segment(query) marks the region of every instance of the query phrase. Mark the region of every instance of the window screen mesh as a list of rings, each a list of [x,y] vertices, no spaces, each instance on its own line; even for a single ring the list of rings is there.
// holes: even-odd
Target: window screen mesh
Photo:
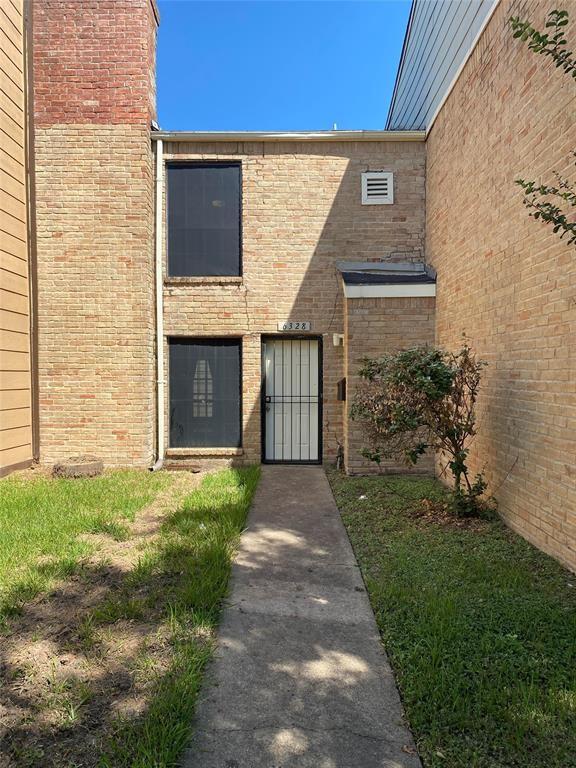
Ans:
[[[203,340],[171,339],[170,345],[170,447],[241,447],[240,373],[240,341],[224,339]]]
[[[200,165],[168,165],[167,171],[168,193],[168,268],[170,276],[240,276],[240,166],[236,164],[204,164]]]

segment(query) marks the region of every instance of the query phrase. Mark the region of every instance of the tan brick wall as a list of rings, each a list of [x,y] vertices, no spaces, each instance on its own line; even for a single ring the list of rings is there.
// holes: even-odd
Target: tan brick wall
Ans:
[[[347,390],[347,401],[343,406],[343,413],[349,412],[360,380],[358,373],[363,358],[377,358],[385,354],[423,344],[434,344],[434,311],[435,299],[431,297],[407,298],[355,298],[346,300],[345,344]],[[366,459],[361,452],[367,445],[360,422],[348,419],[345,423],[345,458],[346,470],[350,474],[393,473],[403,472],[434,473],[433,458],[423,457],[415,467],[409,467],[403,462],[390,459],[382,461],[379,465]]]
[[[94,453],[111,465],[145,465],[153,459],[154,396],[153,162],[149,131],[155,108],[155,8],[150,0],[44,0],[34,5],[34,109],[36,133],[40,427],[41,460],[48,464],[77,452]]]
[[[344,350],[333,346],[332,334],[344,332],[342,287],[334,264],[339,260],[422,259],[424,230],[424,144],[403,142],[271,143],[165,144],[168,159],[211,160],[238,160],[242,162],[243,193],[243,277],[241,281],[205,280],[201,282],[169,281],[165,288],[165,335],[212,336],[243,336],[243,408],[245,461],[260,460],[260,408],[261,334],[277,333],[277,322],[290,319],[311,320],[313,334],[324,337],[324,458],[333,461],[344,430],[342,404],[336,400],[336,384],[345,371]],[[395,204],[391,206],[361,206],[361,172],[369,168],[392,170],[395,174]]]
[[[529,218],[521,203],[521,190],[513,184],[517,177],[553,180],[553,170],[574,174],[571,153],[576,147],[576,82],[512,39],[506,21],[518,13],[541,28],[552,5],[544,0],[502,1],[431,130],[427,143],[427,259],[438,270],[437,343],[455,349],[465,331],[476,351],[489,362],[479,403],[479,433],[473,444],[471,463],[473,471],[484,471],[507,522],[527,538],[568,565],[576,568],[576,255],[573,248],[560,241],[546,226]],[[568,36],[576,44],[576,31],[572,22]]]
[[[46,464],[78,452],[95,453],[111,465],[144,465],[152,460],[154,405],[154,359],[152,163],[146,129],[131,126],[69,125],[37,128],[37,228],[39,300],[39,364],[41,459]]]

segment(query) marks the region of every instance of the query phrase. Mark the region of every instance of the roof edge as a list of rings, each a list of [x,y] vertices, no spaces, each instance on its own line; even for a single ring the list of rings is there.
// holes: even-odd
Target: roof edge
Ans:
[[[405,61],[408,42],[415,13],[416,5],[417,0],[412,0],[411,6],[407,23],[402,47],[398,65],[396,75],[393,91],[389,106],[388,113],[385,125],[387,131],[390,124],[393,109],[394,109],[397,93],[399,83]]]
[[[294,141],[344,142],[357,141],[385,141],[424,142],[426,135],[425,131],[340,130],[334,131],[297,131],[291,132],[275,131],[171,131],[155,130],[151,132],[151,140],[162,140],[168,142],[271,142]]]
[[[413,262],[401,261],[336,261],[336,269],[341,272],[358,272],[362,271],[375,272],[407,272],[411,273],[418,272],[423,272],[430,269],[426,263],[422,261]]]
[[[483,34],[501,2],[501,0],[493,0],[492,4],[483,22],[475,36],[471,42],[465,55],[455,74],[438,104],[425,130],[427,138],[437,118],[459,80],[466,65],[472,56]]]
[[[492,3],[480,27],[472,40],[470,41],[462,60],[455,73],[445,90],[424,130],[427,138],[438,116],[453,90],[461,75],[466,65],[472,56],[486,28],[502,0],[492,0]],[[407,26],[399,64],[397,70],[393,93],[388,112],[386,123],[387,131],[391,123],[399,84],[403,71],[408,50],[412,25],[418,0],[413,0]]]

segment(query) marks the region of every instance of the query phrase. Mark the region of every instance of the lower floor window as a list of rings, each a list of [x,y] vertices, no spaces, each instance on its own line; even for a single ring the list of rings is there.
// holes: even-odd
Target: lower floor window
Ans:
[[[241,343],[239,339],[203,339],[173,338],[169,340],[170,406],[170,447],[241,447]]]

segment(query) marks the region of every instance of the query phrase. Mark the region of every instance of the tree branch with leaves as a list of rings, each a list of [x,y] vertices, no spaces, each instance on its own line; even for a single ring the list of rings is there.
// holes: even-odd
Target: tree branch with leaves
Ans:
[[[568,237],[568,244],[576,245],[576,225],[575,214],[568,210],[576,208],[576,184],[555,172],[555,184],[545,184],[519,178],[515,182],[524,189],[523,203],[529,210],[530,216],[552,226],[553,232],[559,233],[561,238]],[[576,79],[576,58],[573,53],[567,46],[565,35],[565,28],[570,20],[566,10],[552,10],[544,27],[549,31],[540,32],[527,21],[515,16],[509,20],[513,31],[513,37],[528,45],[529,50],[536,54],[550,57],[556,66],[569,76]]]

